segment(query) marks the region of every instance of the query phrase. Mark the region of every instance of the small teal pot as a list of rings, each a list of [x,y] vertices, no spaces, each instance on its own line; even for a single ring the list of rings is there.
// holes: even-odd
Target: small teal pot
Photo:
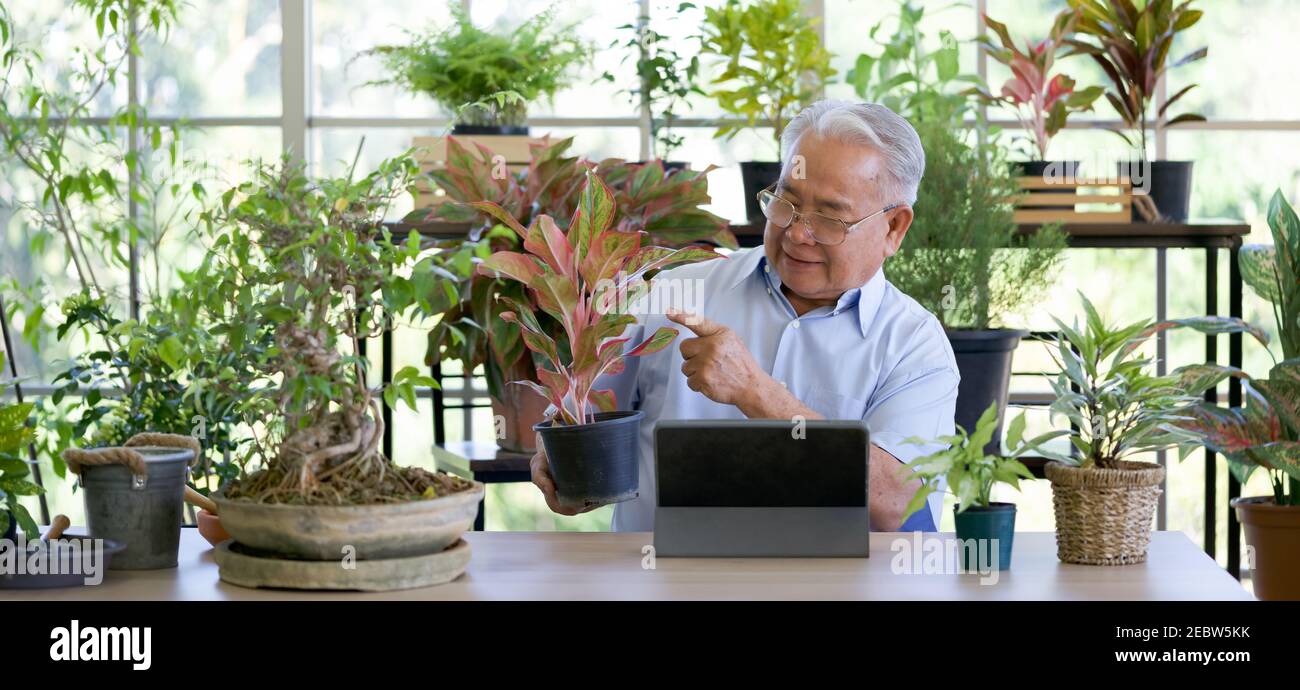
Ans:
[[[1010,569],[1016,511],[1015,504],[995,502],[986,507],[978,506],[959,512],[954,509],[956,532],[957,538],[963,540],[977,540],[979,546],[975,554],[966,548],[961,549],[963,560],[963,568],[968,572],[976,571],[979,564],[977,558],[979,553],[984,553],[986,548],[982,540],[997,539],[997,569],[1001,571]]]

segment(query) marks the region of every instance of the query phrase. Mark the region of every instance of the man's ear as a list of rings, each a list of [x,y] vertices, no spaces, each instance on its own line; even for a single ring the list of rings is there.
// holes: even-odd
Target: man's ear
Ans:
[[[899,249],[910,227],[914,216],[911,206],[901,206],[891,212],[888,222],[888,229],[884,241],[884,251],[886,257],[892,257]]]

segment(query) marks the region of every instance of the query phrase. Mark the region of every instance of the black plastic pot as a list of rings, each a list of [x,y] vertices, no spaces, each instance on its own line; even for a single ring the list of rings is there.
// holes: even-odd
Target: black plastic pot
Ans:
[[[1128,161],[1121,161],[1118,165],[1118,171],[1121,176],[1128,176],[1133,179],[1135,191],[1145,187],[1161,215],[1167,221],[1179,223],[1186,222],[1189,216],[1194,161],[1139,161],[1136,171]],[[1144,220],[1134,205],[1131,218],[1135,221]],[[1142,185],[1137,182],[1138,177],[1142,177]]]
[[[764,161],[746,161],[740,163],[746,206],[746,217],[751,222],[759,222],[763,220],[762,214],[757,198],[758,193],[776,183],[779,179],[781,171],[781,163]]]
[[[631,500],[639,495],[639,426],[644,413],[640,411],[597,413],[593,423],[568,426],[544,422],[533,427],[540,435],[556,487],[557,498],[562,505],[573,508],[585,508]]]
[[[973,550],[965,548],[960,549],[963,556],[963,567],[966,572],[978,571],[978,559],[982,553],[993,557],[993,545],[986,540],[996,539],[996,558],[991,560],[995,561],[997,570],[1004,571],[1010,569],[1016,511],[1015,504],[995,502],[986,507],[980,506],[971,507],[962,512],[957,512],[954,506],[955,529],[957,538],[964,541],[975,540],[977,548]],[[990,567],[994,563],[987,563]]]
[[[1050,173],[1055,177],[1077,177],[1080,161],[1047,161],[1035,160],[1033,161],[1018,161],[1010,163],[1014,172],[1021,176],[1041,177]]]
[[[457,136],[470,135],[528,135],[530,129],[525,125],[521,126],[491,125],[479,125],[455,124],[452,130],[452,134]]]
[[[993,401],[997,401],[1000,421],[1005,416],[1013,352],[1029,331],[1018,329],[995,329],[991,330],[949,330],[947,334],[954,352],[961,379],[959,386],[955,415],[955,422],[969,432],[973,432],[980,417]],[[1001,421],[985,450],[986,453],[999,453],[1001,449],[1002,426]]]

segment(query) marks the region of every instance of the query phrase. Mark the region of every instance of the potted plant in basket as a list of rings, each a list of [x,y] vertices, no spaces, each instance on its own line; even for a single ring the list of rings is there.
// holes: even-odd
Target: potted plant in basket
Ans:
[[[1027,42],[1024,51],[1015,45],[1005,25],[984,15],[985,24],[999,37],[1000,47],[987,36],[981,36],[979,40],[988,55],[1011,70],[1012,74],[996,96],[983,86],[978,86],[970,91],[986,104],[1001,105],[1012,111],[1031,138],[1038,158],[1016,164],[1023,175],[1032,176],[1075,177],[1079,161],[1048,161],[1047,156],[1050,140],[1065,126],[1068,116],[1073,113],[1092,110],[1092,105],[1102,94],[1103,88],[1097,85],[1075,91],[1075,80],[1063,73],[1053,73],[1057,53],[1064,47],[1066,38],[1072,34],[1079,15],[1078,9],[1063,11],[1057,15],[1047,38],[1036,43]]]
[[[1001,571],[1010,569],[1016,510],[1015,504],[992,501],[992,487],[999,482],[1019,490],[1019,479],[1033,479],[1033,475],[1017,458],[1068,432],[1055,431],[1030,439],[1023,438],[1026,422],[1023,414],[1016,418],[1007,429],[1008,454],[989,454],[985,449],[999,425],[997,405],[992,404],[984,411],[971,434],[958,425],[956,434],[932,440],[913,438],[907,441],[916,445],[947,444],[946,448],[914,460],[907,464],[912,477],[920,480],[921,484],[903,514],[910,514],[925,507],[928,497],[945,486],[958,498],[954,513],[957,538],[976,548],[963,548],[963,568],[969,572],[975,570],[977,556],[984,553],[992,560],[992,549],[997,548],[996,560],[989,565]]]
[[[891,282],[938,317],[952,344],[961,376],[956,411],[956,424],[971,430],[991,403],[997,401],[999,419],[1005,414],[1012,356],[1027,330],[994,326],[1036,299],[1051,281],[1067,240],[1058,226],[1043,226],[1032,234],[1018,234],[1010,201],[1019,187],[1005,164],[1003,151],[994,144],[967,144],[955,130],[942,121],[924,121],[917,124],[927,163],[915,206],[917,217],[898,253],[884,267]],[[998,453],[1001,432],[995,430],[986,451]]]
[[[1232,375],[1243,379],[1244,408],[1223,408],[1206,402],[1199,405],[1191,419],[1180,425],[1192,434],[1194,443],[1184,447],[1184,454],[1197,444],[1224,456],[1233,475],[1244,484],[1259,469],[1267,474],[1272,495],[1236,498],[1231,504],[1245,530],[1247,544],[1254,550],[1252,581],[1255,595],[1266,600],[1300,600],[1300,220],[1279,190],[1273,196],[1268,207],[1268,219],[1275,244],[1243,246],[1239,256],[1244,281],[1273,305],[1284,360],[1275,363],[1266,379],[1253,379],[1236,369],[1201,364],[1189,380],[1190,393],[1199,393]],[[1243,322],[1228,330],[1248,332],[1268,348],[1261,332]]]
[[[1185,222],[1188,216],[1192,175],[1192,161],[1149,161],[1147,116],[1159,82],[1168,70],[1206,57],[1208,48],[1202,47],[1169,62],[1172,45],[1178,34],[1195,25],[1203,13],[1191,7],[1193,1],[1152,0],[1137,6],[1130,0],[1069,0],[1070,7],[1080,13],[1076,26],[1080,38],[1065,39],[1073,50],[1067,55],[1088,54],[1104,70],[1112,85],[1106,96],[1130,132],[1137,131],[1137,142],[1123,131],[1115,130],[1130,146],[1137,144],[1139,170],[1133,171],[1129,162],[1121,162],[1119,172],[1134,178],[1136,188],[1139,176],[1147,177],[1148,192],[1161,216],[1176,222]],[[1188,85],[1168,98],[1154,114],[1166,127],[1189,121],[1204,121],[1204,116],[1187,112],[1164,121],[1168,109],[1196,86]]]
[[[384,426],[380,404],[395,406],[399,400],[414,408],[416,385],[435,385],[411,366],[395,372],[393,382],[375,391],[367,382],[365,358],[357,356],[360,341],[383,332],[427,294],[441,278],[419,256],[418,236],[396,244],[382,224],[386,209],[399,195],[410,193],[417,168],[408,155],[385,162],[363,179],[310,180],[291,162],[257,167],[253,179],[223,194],[220,205],[202,216],[214,239],[195,277],[210,288],[182,306],[208,322],[259,374],[238,407],[255,435],[246,473],[214,495],[224,527],[237,544],[277,555],[267,559],[281,565],[288,558],[300,569],[318,563],[311,579],[276,582],[280,586],[331,587],[364,571],[338,569],[338,559],[351,555],[360,563],[380,559],[386,574],[379,581],[343,586],[377,588],[430,584],[456,576],[468,560],[468,550],[456,540],[472,524],[483,486],[439,472],[395,465],[380,449]],[[433,582],[427,561],[416,571],[403,571],[390,561],[440,554],[448,547],[446,577]],[[238,584],[266,584],[253,575],[226,571],[250,556],[223,547],[217,551],[224,577]],[[273,346],[261,347],[258,333],[271,331]]]
[[[689,109],[688,97],[694,94],[704,95],[703,91],[695,82],[699,69],[699,56],[686,57],[673,48],[668,37],[650,27],[650,17],[641,15],[635,24],[622,25],[619,29],[627,33],[626,38],[616,40],[610,47],[630,50],[630,56],[635,56],[636,86],[624,90],[632,103],[640,108],[649,125],[648,149],[650,158],[665,160],[664,167],[670,171],[688,168],[687,162],[667,160],[671,154],[683,144],[684,138],[673,130],[675,120],[682,109]],[[620,77],[606,71],[601,78],[617,83]],[[694,6],[690,3],[681,3],[678,10]]]
[[[1182,369],[1162,377],[1148,373],[1153,360],[1140,356],[1138,350],[1156,332],[1181,325],[1216,333],[1227,321],[1216,317],[1200,317],[1157,324],[1144,320],[1120,328],[1107,324],[1084,296],[1085,324],[1071,326],[1055,318],[1060,334],[1052,354],[1059,371],[1050,382],[1056,399],[1050,411],[1069,420],[1073,429],[1067,434],[1077,456],[1040,448],[1041,454],[1054,460],[1046,465],[1046,475],[1052,485],[1057,529],[1058,556],[1063,562],[1099,565],[1119,565],[1144,562],[1149,542],[1151,522],[1166,470],[1159,464],[1130,461],[1132,455],[1169,449],[1185,442],[1186,434],[1178,428],[1190,415],[1200,399],[1188,393],[1185,377],[1196,369]]]
[[[658,161],[638,165],[612,159],[596,164],[564,155],[573,140],[534,143],[528,169],[504,177],[494,176],[491,151],[481,145],[471,150],[449,137],[447,167],[429,173],[436,185],[446,193],[448,201],[431,209],[413,212],[411,220],[431,219],[472,223],[469,239],[444,242],[434,261],[458,280],[460,297],[438,312],[438,321],[429,334],[428,361],[459,361],[467,373],[482,365],[495,413],[505,423],[497,443],[507,450],[532,453],[535,435],[530,429],[541,421],[547,402],[527,388],[507,385],[514,381],[538,381],[538,361],[526,348],[517,323],[501,319],[501,313],[510,310],[505,297],[529,306],[542,330],[554,338],[561,337],[562,323],[543,312],[531,292],[521,283],[500,280],[476,271],[476,265],[496,252],[519,250],[521,238],[475,204],[491,201],[524,228],[543,213],[565,226],[577,211],[582,184],[590,168],[608,184],[618,210],[618,232],[645,232],[657,244],[678,248],[705,240],[730,249],[738,246],[725,220],[701,208],[710,202],[706,176],[714,169],[666,171]]]
[[[533,16],[509,33],[492,32],[474,26],[464,5],[452,3],[452,26],[411,33],[407,45],[380,45],[357,56],[377,56],[390,76],[365,85],[396,84],[418,94],[428,95],[456,119],[454,134],[527,134],[527,105],[554,95],[572,83],[574,69],[590,58],[592,47],[574,37],[572,27],[555,27],[555,6]]]
[[[504,209],[492,202],[475,202],[474,206],[488,212],[520,235],[526,253],[499,250],[478,265],[478,273],[509,279],[527,287],[536,307],[507,296],[501,300],[513,310],[499,314],[501,319],[519,324],[524,344],[543,361],[536,371],[540,382],[515,381],[534,390],[556,407],[555,418],[536,426],[554,474],[559,501],[568,506],[587,507],[633,499],[638,492],[638,430],[642,412],[617,412],[613,391],[593,389],[599,375],[621,371],[625,358],[657,352],[670,344],[676,336],[675,328],[661,327],[642,342],[625,350],[624,330],[636,320],[625,308],[649,287],[643,275],[666,267],[720,257],[709,248],[693,247],[674,249],[641,245],[642,233],[618,231],[616,224],[617,207],[613,192],[595,172],[587,171],[577,206],[566,233],[547,215],[539,215],[527,229]],[[542,328],[534,312],[539,310],[563,325],[556,338]]]
[[[722,73],[711,82],[717,86],[710,94],[726,114],[744,121],[719,125],[714,136],[730,139],[745,128],[771,126],[779,158],[781,137],[787,123],[801,110],[815,99],[822,86],[836,72],[830,65],[831,54],[824,48],[814,20],[803,14],[800,0],[756,0],[746,3],[736,0],[728,0],[722,6],[705,8],[701,54],[715,56],[725,61]],[[743,161],[741,167],[748,220],[762,219],[757,199],[758,193],[777,181],[781,170],[781,162]]]

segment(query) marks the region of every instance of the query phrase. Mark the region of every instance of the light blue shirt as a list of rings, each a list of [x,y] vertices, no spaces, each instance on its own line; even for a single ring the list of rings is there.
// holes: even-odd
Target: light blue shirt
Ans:
[[[819,307],[799,317],[781,290],[779,275],[768,265],[762,246],[733,253],[728,257],[660,272],[637,320],[625,334],[634,345],[663,325],[679,329],[678,341],[655,354],[628,358],[624,371],[598,379],[596,389],[613,389],[620,409],[641,409],[639,497],[615,506],[612,527],[615,531],[653,531],[655,507],[654,430],[659,420],[692,419],[745,419],[736,406],[717,403],[688,387],[678,343],[694,334],[666,319],[668,308],[696,313],[731,328],[744,342],[759,365],[804,404],[829,419],[862,419],[869,428],[871,442],[905,463],[936,448],[906,444],[904,440],[913,436],[928,439],[952,433],[959,375],[949,342],[937,318],[894,287],[879,270],[865,285],[844,293],[834,307]],[[929,507],[908,518],[903,529],[935,530],[943,495],[932,494]]]

